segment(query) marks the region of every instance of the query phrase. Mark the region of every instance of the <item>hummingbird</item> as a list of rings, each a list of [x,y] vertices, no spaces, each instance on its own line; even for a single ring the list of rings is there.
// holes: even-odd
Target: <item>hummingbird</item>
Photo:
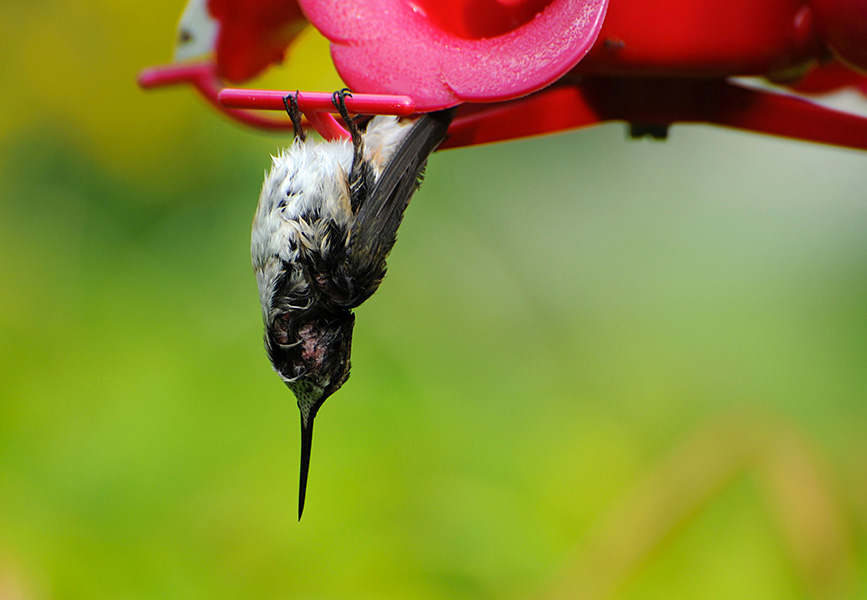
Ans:
[[[420,185],[428,157],[444,139],[453,116],[453,108],[403,119],[391,116],[375,116],[362,127],[349,114],[344,100],[352,94],[345,88],[334,93],[331,100],[350,134],[350,140],[318,141],[307,138],[302,126],[297,94],[284,97],[284,105],[293,125],[295,140],[272,159],[271,171],[266,174],[252,226],[251,252],[264,324],[264,346],[274,370],[296,397],[301,419],[301,457],[298,514],[299,521],[304,509],[314,421],[320,406],[349,378],[352,335],[355,318],[352,311],[376,292],[386,273],[386,259],[393,246],[407,206]]]

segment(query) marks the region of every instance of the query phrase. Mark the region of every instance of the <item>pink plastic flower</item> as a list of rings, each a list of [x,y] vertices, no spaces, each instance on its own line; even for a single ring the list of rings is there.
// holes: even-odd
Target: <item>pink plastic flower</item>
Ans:
[[[300,5],[313,25],[331,41],[332,58],[341,77],[354,89],[369,93],[412,95],[419,110],[433,110],[465,102],[487,102],[505,100],[525,95],[553,83],[577,64],[592,46],[601,28],[608,0],[370,0],[351,2],[344,0],[301,0]]]

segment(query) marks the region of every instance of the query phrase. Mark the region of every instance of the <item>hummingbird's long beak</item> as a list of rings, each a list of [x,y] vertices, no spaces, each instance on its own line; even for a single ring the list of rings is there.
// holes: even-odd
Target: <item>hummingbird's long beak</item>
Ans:
[[[301,455],[300,476],[299,495],[298,518],[300,522],[304,507],[309,468],[312,443],[313,426],[315,414],[312,410],[307,419],[302,416],[301,423]]]

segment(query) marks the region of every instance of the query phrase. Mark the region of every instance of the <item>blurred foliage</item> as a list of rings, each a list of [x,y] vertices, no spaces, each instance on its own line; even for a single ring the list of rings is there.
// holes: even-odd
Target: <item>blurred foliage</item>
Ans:
[[[856,598],[867,594],[867,154],[710,128],[677,126],[666,143],[628,142],[617,125],[549,137],[437,154],[409,212],[381,292],[358,311],[352,379],[320,413],[305,518],[295,522],[299,420],[292,398],[267,365],[248,251],[249,226],[267,156],[287,139],[239,128],[215,114],[188,89],[143,93],[134,86],[137,69],[168,59],[180,3],[40,2],[0,6],[0,78],[0,461],[0,598],[761,598]],[[289,65],[269,85],[326,90],[338,86],[320,38],[310,32]]]

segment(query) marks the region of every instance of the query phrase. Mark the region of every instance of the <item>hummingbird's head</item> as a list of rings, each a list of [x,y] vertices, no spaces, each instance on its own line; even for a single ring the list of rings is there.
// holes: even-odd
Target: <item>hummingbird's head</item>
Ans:
[[[276,315],[266,332],[266,345],[273,367],[296,396],[302,419],[302,425],[307,426],[325,400],[344,384],[349,375],[352,332],[354,323],[354,316],[348,309],[333,312],[305,311],[300,314],[285,313]]]
[[[303,511],[312,442],[313,423],[317,412],[326,399],[343,385],[349,375],[352,332],[354,323],[354,315],[347,309],[336,310],[309,309],[299,311],[277,312],[272,320],[267,324],[265,337],[267,352],[274,368],[295,395],[301,415],[301,475],[299,493],[299,520]]]

